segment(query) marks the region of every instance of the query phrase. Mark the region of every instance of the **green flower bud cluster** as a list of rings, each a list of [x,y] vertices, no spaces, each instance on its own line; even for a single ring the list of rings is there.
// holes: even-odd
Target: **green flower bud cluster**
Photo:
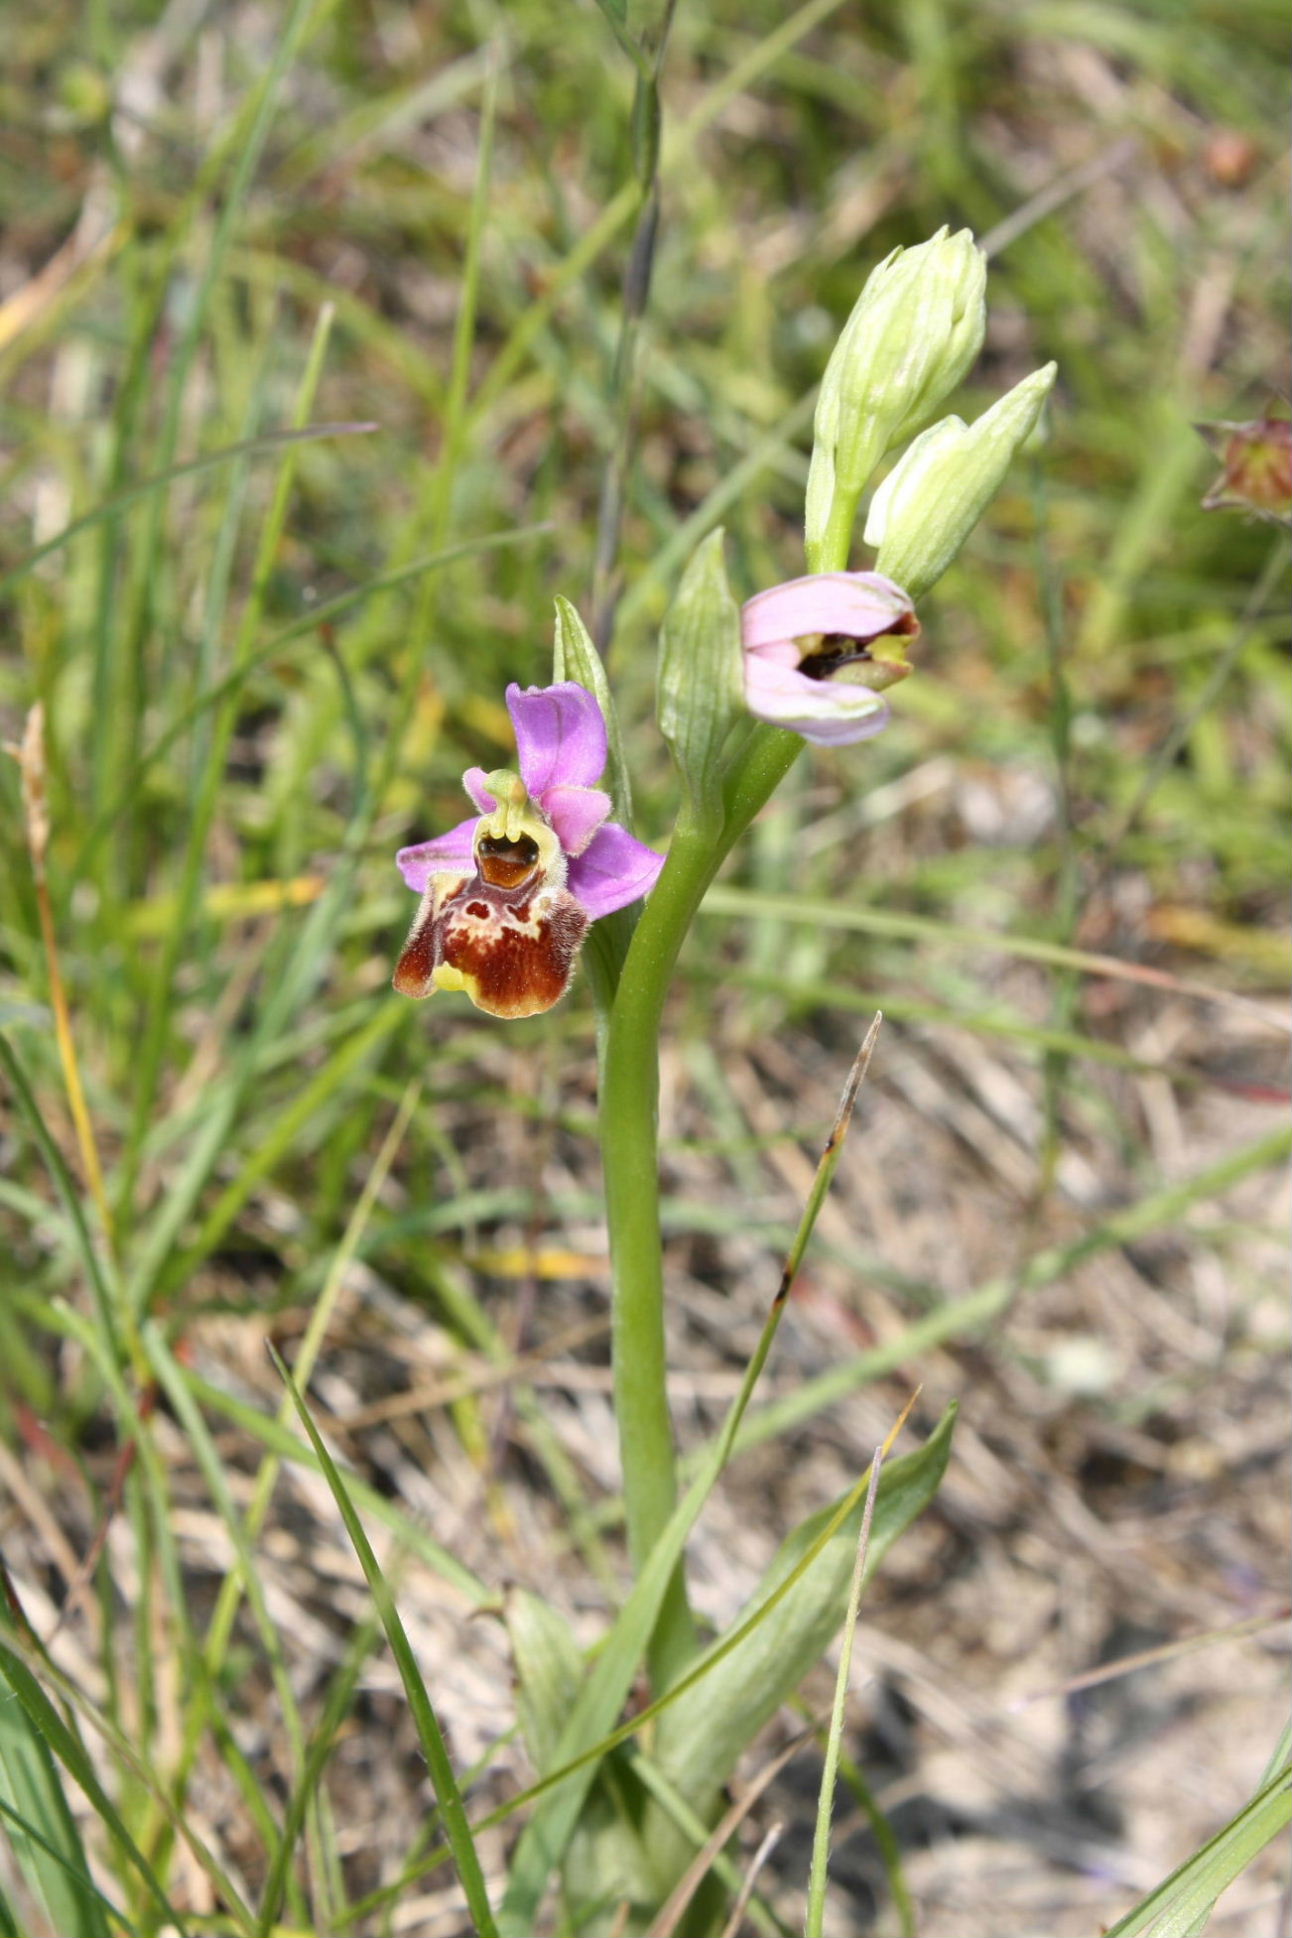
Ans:
[[[951,236],[945,227],[924,244],[894,250],[870,275],[826,367],[816,411],[805,511],[805,547],[810,571],[840,564],[838,538],[850,536],[861,494],[886,452],[922,428],[972,364],[981,347],[985,329],[985,259],[967,229]]]
[[[871,274],[829,360],[818,401],[805,507],[805,544],[810,571],[841,570],[848,560],[860,499],[884,454],[908,439],[914,439],[875,495],[866,521],[865,542],[879,549],[874,568],[917,600],[951,563],[998,488],[1017,450],[1033,431],[1056,377],[1051,363],[1022,381],[970,426],[954,415],[931,424],[940,405],[969,369],[981,346],[985,327],[985,259],[967,229],[951,236],[945,228],[922,245],[894,251]]]

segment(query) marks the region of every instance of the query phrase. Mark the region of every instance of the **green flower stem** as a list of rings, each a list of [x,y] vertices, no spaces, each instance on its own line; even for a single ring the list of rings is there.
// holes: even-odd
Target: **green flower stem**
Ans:
[[[633,932],[601,1037],[600,1130],[612,1271],[614,1392],[631,1562],[639,1574],[677,1501],[675,1453],[668,1401],[658,1143],[659,1031],[669,983],[690,923],[722,861],[782,780],[805,744],[799,735],[761,723],[737,739],[723,775],[721,829],[680,818],[664,868]],[[681,1565],[665,1598],[648,1652],[648,1671],[657,1697],[675,1681],[696,1654],[697,1640]],[[856,501],[846,525],[833,517],[810,570],[846,570]]]
[[[739,760],[733,764],[724,786],[726,821],[721,849],[714,870],[776,789],[805,745],[803,738],[795,733],[766,724],[759,724],[741,751]]]
[[[760,726],[745,745],[725,787],[726,819],[718,833],[680,822],[663,871],[637,922],[605,1031],[600,1108],[601,1139],[612,1266],[614,1386],[630,1553],[634,1570],[639,1572],[677,1503],[675,1455],[667,1394],[658,1154],[658,1046],[663,1007],[680,948],[701,900],[723,859],[786,772],[804,744],[798,735]],[[676,1679],[696,1653],[696,1632],[680,1567],[665,1599],[647,1658],[653,1690],[658,1696]]]
[[[825,530],[815,545],[809,543],[806,548],[809,572],[847,571],[861,491],[847,492],[837,482]]]

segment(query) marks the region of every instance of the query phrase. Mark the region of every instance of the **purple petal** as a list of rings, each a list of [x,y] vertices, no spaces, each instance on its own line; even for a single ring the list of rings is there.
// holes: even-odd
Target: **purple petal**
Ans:
[[[544,688],[521,689],[513,682],[505,692],[516,735],[521,775],[532,797],[538,798],[556,784],[592,788],[600,778],[607,759],[607,731],[595,696],[574,682],[564,682]]]
[[[585,852],[569,861],[568,890],[594,920],[644,896],[653,887],[665,858],[634,838],[620,825],[608,822],[596,833]]]
[[[813,634],[839,634],[865,642],[898,627],[906,632],[914,608],[905,590],[880,574],[868,572],[808,575],[770,588],[747,601],[742,612],[742,638],[746,650]]]
[[[610,796],[601,790],[559,784],[548,788],[543,794],[540,805],[551,822],[563,849],[568,856],[577,857],[587,848],[597,830],[606,820],[612,805]]]
[[[481,815],[490,813],[497,807],[497,802],[485,784],[487,780],[486,770],[479,767],[472,767],[463,774],[463,785]]]
[[[746,653],[744,661],[745,699],[750,712],[765,722],[789,729],[818,745],[847,745],[870,737],[882,730],[890,718],[887,704],[870,688],[840,681],[813,680],[798,672],[795,665],[786,664],[786,645],[782,644]]]
[[[480,816],[473,816],[443,834],[425,842],[401,849],[396,856],[396,862],[409,888],[420,894],[424,893],[433,874],[447,870],[460,869],[475,870],[473,840]]]

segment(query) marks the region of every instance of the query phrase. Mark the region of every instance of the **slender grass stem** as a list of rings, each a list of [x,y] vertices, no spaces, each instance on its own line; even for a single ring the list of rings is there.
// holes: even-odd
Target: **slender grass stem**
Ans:
[[[163,1069],[180,959],[189,940],[192,920],[197,907],[210,832],[218,810],[227,753],[236,726],[237,690],[229,695],[212,722],[200,723],[207,754],[195,784],[193,809],[177,895],[177,908],[155,966],[141,1041],[130,1132],[118,1182],[117,1211],[124,1226],[135,1212],[134,1196]],[[261,531],[248,599],[239,626],[232,657],[235,671],[244,666],[251,656],[296,477],[296,445],[287,444],[268,517]],[[293,429],[305,430],[322,375],[334,313],[325,308],[318,320],[296,401]]]
[[[1042,596],[1047,657],[1052,703],[1050,712],[1057,826],[1057,864],[1053,887],[1053,935],[1062,946],[1074,945],[1082,906],[1081,868],[1072,782],[1074,709],[1066,659],[1067,646],[1063,588],[1049,543],[1048,505],[1044,467],[1033,463],[1033,488],[1036,511],[1038,585]],[[1072,1061],[1064,1050],[1050,1049],[1042,1063],[1044,1118],[1033,1212],[1035,1216],[1055,1187],[1062,1150],[1062,1106]],[[1081,978],[1072,966],[1055,976],[1050,1024],[1058,1032],[1069,1032],[1075,1020]]]
[[[873,1457],[843,1631],[843,1641],[826,1746],[816,1819],[804,1938],[822,1938],[826,1906],[831,1827],[854,1640],[864,1582],[871,1528],[884,1451],[878,1447]]]
[[[624,284],[624,310],[612,384],[615,402],[615,432],[602,480],[592,591],[592,635],[603,656],[609,646],[618,600],[616,568],[639,396],[637,354],[652,272],[660,209],[658,183],[653,181],[643,200]]]
[[[50,831],[47,805],[43,707],[39,703],[30,711],[22,744],[11,749],[21,769],[26,839],[31,863],[58,1052],[84,1175],[110,1251],[115,1251],[115,1228],[106,1192],[97,1142],[82,1083],[66,990],[62,975],[55,920],[47,881],[46,860]]]
[[[639,200],[636,226],[624,277],[622,314],[611,384],[614,427],[601,488],[593,577],[591,633],[601,654],[608,650],[619,594],[616,569],[637,412],[639,343],[650,292],[660,214],[659,170],[661,127],[660,76],[675,0],[669,0],[654,46],[639,50],[632,120],[634,176]]]

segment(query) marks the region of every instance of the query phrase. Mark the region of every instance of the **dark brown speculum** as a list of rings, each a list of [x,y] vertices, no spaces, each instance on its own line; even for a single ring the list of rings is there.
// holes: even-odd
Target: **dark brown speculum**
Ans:
[[[539,859],[539,850],[535,841],[526,834],[513,840],[498,836],[484,836],[477,840],[475,851],[477,865],[481,878],[494,888],[511,889],[521,886],[535,873]]]
[[[842,634],[820,635],[817,645],[805,653],[798,669],[806,677],[816,680],[824,680],[846,665],[872,661],[873,657],[869,644]]]
[[[810,636],[797,642],[803,651],[798,670],[804,677],[822,681],[849,665],[875,662],[872,646],[876,640],[917,634],[921,630],[914,612],[901,614],[883,633],[864,639],[844,633],[832,633]]]

